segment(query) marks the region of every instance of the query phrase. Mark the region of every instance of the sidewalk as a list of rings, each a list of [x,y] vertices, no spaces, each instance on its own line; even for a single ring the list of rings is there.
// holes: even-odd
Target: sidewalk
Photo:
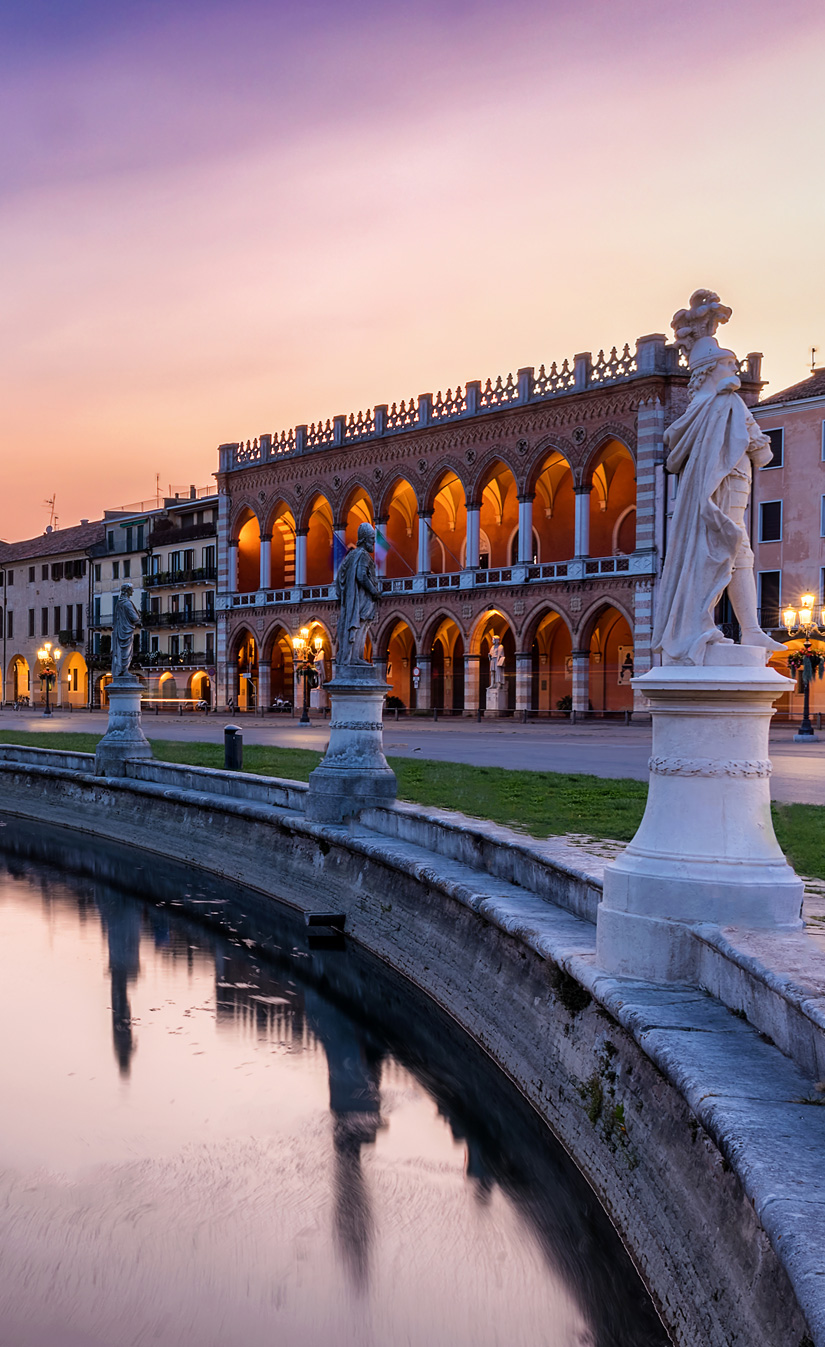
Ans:
[[[566,721],[543,721],[524,724],[507,719],[478,721],[468,718],[443,719],[436,722],[422,718],[385,719],[385,750],[389,756],[416,757],[486,766],[647,780],[651,741],[650,723],[589,722],[572,726]],[[305,747],[323,751],[328,739],[328,721],[314,718],[310,726],[300,726],[296,717],[212,714],[160,715],[145,715],[143,728],[149,738],[222,742],[224,725],[231,722],[240,725],[245,743],[289,747]],[[793,727],[782,725],[771,732],[770,749],[773,764],[772,797],[779,802],[825,804],[825,730],[820,741],[809,746],[793,743]],[[61,711],[47,718],[39,710],[0,710],[0,730],[50,731],[105,733],[107,721],[106,712]]]

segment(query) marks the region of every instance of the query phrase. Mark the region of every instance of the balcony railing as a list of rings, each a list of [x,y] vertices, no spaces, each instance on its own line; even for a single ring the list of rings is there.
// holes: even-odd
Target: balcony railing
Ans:
[[[142,582],[145,589],[169,586],[215,582],[217,574],[215,565],[206,567],[170,570],[147,574],[142,577]]]
[[[215,657],[214,652],[204,652],[187,649],[177,654],[162,651],[142,652],[135,659],[133,665],[145,669],[153,669],[167,667],[203,667],[208,663],[213,664]]]
[[[177,612],[157,613],[146,610],[141,614],[141,622],[144,629],[150,629],[212,625],[215,620],[215,613],[213,609],[196,609],[184,608]]]

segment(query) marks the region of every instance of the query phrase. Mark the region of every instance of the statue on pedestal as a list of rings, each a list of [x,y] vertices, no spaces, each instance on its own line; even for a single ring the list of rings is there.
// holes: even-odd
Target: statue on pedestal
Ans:
[[[731,312],[712,291],[698,290],[691,297],[689,309],[675,313],[672,323],[677,339],[688,350],[690,375],[688,410],[664,432],[667,471],[679,474],[679,486],[657,606],[653,645],[667,664],[700,666],[714,663],[713,647],[733,644],[714,623],[714,610],[726,588],[741,629],[741,645],[762,647],[767,653],[784,648],[762,631],[758,623],[753,554],[743,520],[750,496],[753,466],[761,467],[771,460],[771,447],[738,392],[740,384],[736,354],[720,347],[714,335],[718,326],[728,321]]]
[[[112,637],[112,665],[111,670],[113,679],[128,677],[134,648],[134,632],[140,625],[140,615],[132,600],[133,586],[127,582],[122,585],[114,607]]]
[[[493,635],[492,642],[488,655],[490,678],[489,686],[492,688],[497,687],[503,687],[505,682],[504,668],[505,662],[505,654],[498,635]]]
[[[317,681],[315,686],[317,690],[323,690],[326,679],[325,658],[323,648],[315,652],[313,662],[315,674]]]
[[[358,529],[357,546],[349,551],[340,566],[335,580],[337,598],[339,602],[338,641],[336,678],[347,668],[353,666],[370,667],[371,662],[366,660],[364,655],[367,637],[377,611],[377,602],[382,594],[374,560],[375,530],[367,523],[362,523]]]

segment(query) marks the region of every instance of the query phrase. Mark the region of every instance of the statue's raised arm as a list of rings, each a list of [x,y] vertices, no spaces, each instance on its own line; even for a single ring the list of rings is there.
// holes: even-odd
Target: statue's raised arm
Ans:
[[[668,472],[680,475],[676,503],[668,537],[667,552],[658,599],[652,646],[667,664],[696,665],[713,664],[715,647],[732,643],[715,624],[714,611],[726,588],[741,631],[741,644],[762,647],[767,653],[784,648],[762,631],[758,623],[753,554],[744,521],[750,495],[753,465],[763,467],[771,458],[770,446],[738,392],[740,385],[736,354],[719,346],[715,336],[716,328],[729,320],[731,312],[712,291],[698,290],[691,296],[690,307],[675,314],[672,323],[677,340],[688,350],[690,375],[688,410],[665,431],[666,465]]]

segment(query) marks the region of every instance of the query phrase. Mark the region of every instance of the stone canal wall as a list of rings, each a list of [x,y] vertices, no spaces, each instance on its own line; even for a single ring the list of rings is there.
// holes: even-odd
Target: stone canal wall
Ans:
[[[750,1005],[732,1008],[700,988],[655,985],[607,976],[596,967],[594,914],[601,886],[594,871],[553,860],[550,847],[498,828],[407,806],[371,811],[354,827],[312,824],[302,814],[306,788],[294,783],[152,762],[134,763],[126,779],[94,778],[92,757],[1,746],[0,811],[65,827],[203,868],[305,911],[344,912],[347,933],[417,985],[469,1032],[534,1105],[584,1172],[636,1262],[675,1343],[681,1346],[825,1347],[825,1291],[820,1252],[825,1218],[825,1109],[819,1107],[818,1006],[804,1003],[803,989],[709,931],[710,969]],[[778,1021],[785,1007],[785,1052],[755,1020],[770,1013]]]

